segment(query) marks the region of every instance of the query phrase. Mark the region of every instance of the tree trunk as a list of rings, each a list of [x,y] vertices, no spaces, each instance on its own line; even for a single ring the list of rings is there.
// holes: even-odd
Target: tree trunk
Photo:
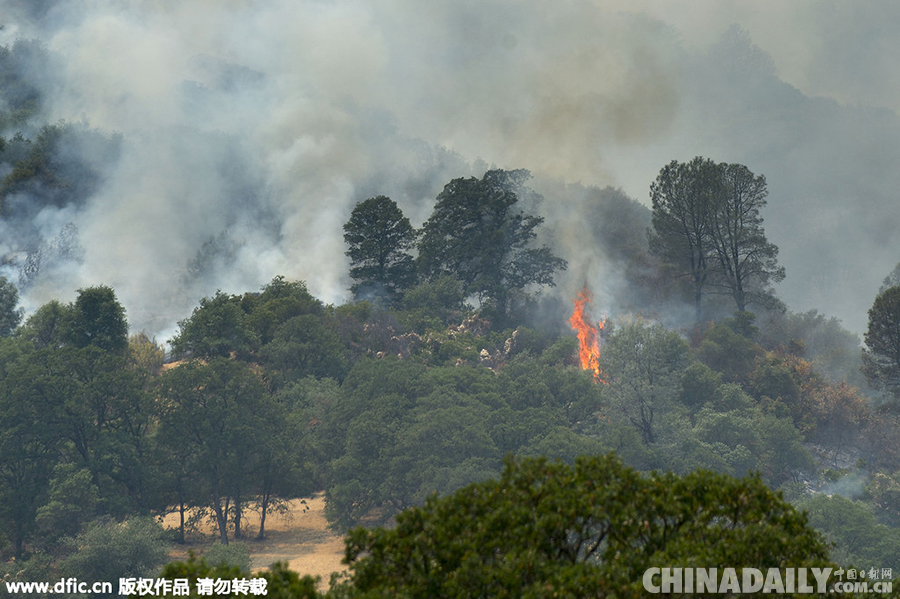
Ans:
[[[695,284],[695,296],[694,300],[695,304],[695,322],[700,324],[702,315],[701,303],[702,299],[702,288],[700,284]]]
[[[265,523],[268,509],[269,501],[269,493],[267,489],[263,495],[261,505],[261,509],[260,524],[259,531],[256,538],[259,540],[265,539]]]
[[[24,550],[24,533],[21,526],[17,526],[14,542],[14,554],[17,559],[22,557]]]
[[[746,299],[746,295],[743,289],[743,281],[740,275],[737,275],[735,282],[735,288],[734,297],[737,309],[740,313],[746,311],[747,300]]]
[[[215,497],[213,500],[213,507],[216,518],[216,520],[220,535],[220,539],[223,545],[228,545],[227,528],[227,518],[228,502],[223,506],[219,497]]]
[[[235,497],[234,506],[234,538],[238,539],[242,538],[242,505],[239,492]]]
[[[186,508],[182,493],[179,491],[179,512],[180,518],[178,543],[183,544],[185,543],[186,536],[185,535],[185,514]]]

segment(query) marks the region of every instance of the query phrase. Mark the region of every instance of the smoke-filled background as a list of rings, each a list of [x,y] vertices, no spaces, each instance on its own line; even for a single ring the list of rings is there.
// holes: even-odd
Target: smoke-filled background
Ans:
[[[416,226],[429,216],[437,192],[454,177],[480,175],[490,166],[531,169],[557,251],[571,262],[559,293],[572,297],[583,278],[591,282],[601,301],[615,302],[617,277],[587,233],[588,186],[613,186],[647,205],[649,186],[664,163],[704,155],[718,162],[738,162],[767,177],[770,194],[764,225],[788,273],[776,292],[794,310],[817,308],[860,333],[879,284],[900,259],[900,79],[895,59],[900,49],[900,5],[893,2],[657,1],[383,1],[213,0],[77,1],[0,0],[0,42],[9,48],[7,80],[27,81],[39,112],[26,123],[4,123],[7,152],[27,152],[12,137],[18,129],[35,145],[38,123],[67,122],[52,147],[55,161],[68,167],[63,191],[48,185],[7,186],[0,243],[4,274],[19,282],[27,309],[54,298],[70,300],[80,286],[112,285],[128,311],[130,326],[167,337],[203,295],[257,289],[277,274],[306,281],[314,294],[329,302],[345,301],[349,282],[341,228],[357,201],[384,193],[397,201]]]

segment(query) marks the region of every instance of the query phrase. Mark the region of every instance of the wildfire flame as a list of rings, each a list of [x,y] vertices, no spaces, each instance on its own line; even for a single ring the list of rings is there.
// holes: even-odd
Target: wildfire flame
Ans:
[[[582,369],[591,371],[595,380],[599,382],[604,382],[599,366],[600,350],[600,331],[605,327],[605,320],[599,321],[595,327],[587,316],[586,307],[593,302],[593,295],[586,284],[579,293],[577,298],[573,300],[574,310],[569,322],[572,328],[576,331],[579,342],[579,356]]]

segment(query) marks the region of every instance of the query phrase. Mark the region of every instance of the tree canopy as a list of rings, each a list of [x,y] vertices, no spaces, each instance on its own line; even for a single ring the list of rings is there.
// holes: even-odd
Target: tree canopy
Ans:
[[[273,418],[283,425],[285,419],[276,417],[277,409],[257,376],[244,364],[217,357],[208,364],[190,362],[169,371],[159,379],[158,392],[165,402],[166,408],[160,418],[161,436],[165,444],[173,449],[197,483],[197,496],[190,498],[199,504],[210,506],[214,514],[222,543],[228,544],[227,521],[231,507],[239,514],[259,472],[261,454],[267,455],[268,445],[278,438],[269,428]],[[240,515],[235,523],[237,537],[241,535]]]
[[[404,289],[412,285],[415,279],[415,267],[413,256],[407,251],[414,247],[416,238],[415,230],[394,201],[385,196],[377,196],[357,204],[344,228],[344,239],[348,247],[346,254],[351,260],[350,276],[354,281],[351,290],[355,297],[362,298],[373,296],[393,299]]]
[[[711,274],[712,266],[710,262],[712,241],[710,232],[711,224],[707,216],[713,209],[715,202],[713,185],[715,164],[698,156],[688,163],[680,163],[674,160],[662,168],[651,188],[653,230],[649,232],[651,252],[662,257],[680,274],[689,277],[693,287],[695,310],[699,319],[703,294]]]
[[[553,255],[549,247],[531,247],[544,218],[526,213],[517,206],[518,196],[530,174],[524,170],[490,170],[481,178],[457,178],[447,184],[439,195],[433,213],[424,224],[418,246],[420,270],[429,278],[448,273],[462,282],[465,294],[475,295],[483,302],[490,299],[503,315],[509,310],[510,290],[520,290],[532,284],[553,286],[555,273],[566,268],[566,261]]]
[[[241,352],[249,351],[254,341],[253,334],[246,324],[245,314],[241,307],[240,298],[218,291],[214,297],[201,299],[198,307],[194,309],[190,317],[179,322],[179,332],[171,341],[173,352],[177,355],[205,359],[228,356],[232,351]]]
[[[865,337],[865,347],[862,351],[863,371],[871,385],[876,388],[885,390],[895,397],[900,397],[900,287],[889,287],[877,295],[869,312],[868,328]]]
[[[348,538],[346,556],[351,568],[349,596],[440,597],[641,597],[645,595],[641,580],[647,568],[664,564],[733,564],[756,568],[823,565],[827,558],[827,545],[807,523],[806,517],[767,488],[758,477],[738,479],[701,470],[682,476],[654,473],[644,476],[625,466],[613,455],[578,458],[573,467],[543,459],[508,460],[500,478],[467,486],[447,497],[429,499],[422,507],[409,509],[398,517],[395,529],[353,529]]]
[[[693,299],[697,320],[701,317],[703,296],[711,292],[730,294],[738,311],[745,311],[750,303],[773,303],[773,297],[769,285],[785,278],[784,269],[777,264],[777,247],[766,239],[759,210],[766,205],[767,192],[765,178],[753,174],[745,165],[720,163],[699,156],[686,163],[673,161],[662,168],[651,188],[653,230],[649,232],[651,251],[669,264],[676,273],[689,279],[693,289]]]
[[[660,429],[660,416],[672,408],[672,400],[678,389],[678,381],[687,364],[688,345],[678,334],[667,330],[661,325],[649,325],[639,322],[626,324],[610,338],[601,356],[601,370],[609,386],[606,394],[611,404],[640,433],[643,444],[650,445],[655,443]]]
[[[18,289],[5,277],[0,276],[0,336],[6,337],[12,333],[21,321],[23,314],[22,310],[18,308]]]
[[[713,221],[712,232],[713,246],[718,264],[717,275],[712,284],[732,296],[737,312],[744,312],[750,303],[768,303],[772,301],[769,284],[785,279],[785,269],[777,264],[778,248],[766,239],[759,210],[766,205],[767,188],[765,179],[762,175],[756,176],[744,164],[718,164],[721,192],[722,196],[711,215]]]
[[[78,347],[92,345],[108,351],[124,351],[127,346],[128,326],[124,308],[118,301],[112,288],[105,286],[97,286],[80,290],[71,310],[70,337],[73,344]]]

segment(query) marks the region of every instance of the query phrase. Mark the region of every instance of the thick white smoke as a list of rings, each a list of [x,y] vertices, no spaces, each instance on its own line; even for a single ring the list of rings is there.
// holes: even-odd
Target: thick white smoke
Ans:
[[[325,301],[342,302],[349,283],[341,227],[356,202],[379,193],[392,196],[417,225],[428,216],[435,194],[453,177],[482,174],[485,164],[530,170],[547,180],[618,186],[645,203],[649,186],[662,164],[699,155],[743,163],[768,177],[771,194],[766,226],[789,272],[780,294],[797,309],[817,307],[860,330],[879,282],[899,259],[893,177],[877,166],[900,153],[898,136],[866,137],[870,132],[897,129],[897,77],[888,58],[863,46],[865,26],[899,16],[892,3],[873,3],[866,11],[826,10],[820,2],[673,2],[463,0],[458,2],[249,0],[8,2],[2,41],[36,37],[58,58],[60,68],[42,81],[47,122],[66,119],[123,136],[118,159],[102,168],[102,182],[83,208],[66,215],[76,225],[84,259],[49,273],[27,292],[29,308],[54,297],[68,299],[78,287],[101,283],[113,286],[128,310],[132,328],[166,333],[206,294],[256,289],[277,274],[305,281]],[[571,240],[581,223],[579,195],[559,194],[542,204],[578,277],[600,278],[603,257]],[[897,46],[897,33],[880,29],[877,37],[886,49]],[[837,101],[880,105],[881,111],[846,108]],[[844,47],[849,55],[827,65],[820,56],[837,56]],[[747,31],[725,34],[733,22]],[[591,281],[602,299],[602,281]]]

